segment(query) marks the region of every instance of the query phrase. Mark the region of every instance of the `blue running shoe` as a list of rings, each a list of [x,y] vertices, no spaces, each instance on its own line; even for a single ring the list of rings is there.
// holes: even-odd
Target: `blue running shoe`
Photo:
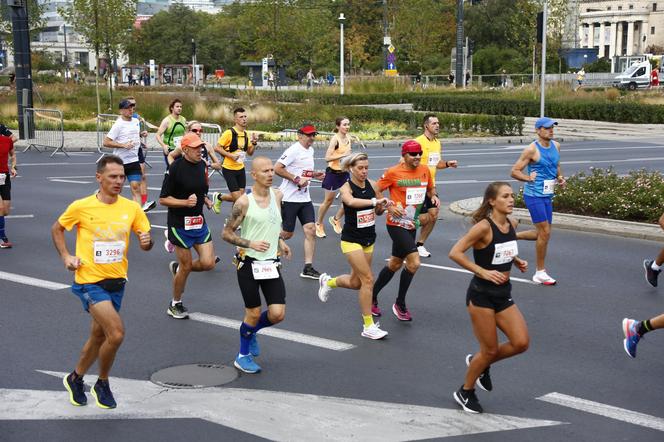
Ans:
[[[107,409],[111,409],[116,408],[117,404],[110,389],[110,386],[108,380],[104,380],[98,379],[98,380],[91,390],[92,395],[96,398],[96,405],[101,408]]]
[[[260,355],[260,348],[257,339],[256,333],[253,333],[251,339],[249,346],[249,351],[252,356],[256,357]]]
[[[624,343],[624,348],[627,354],[632,358],[636,358],[636,351],[638,342],[641,338],[636,331],[636,327],[638,324],[640,322],[632,319],[625,318],[622,323],[623,331],[625,336]]]
[[[73,380],[74,374],[73,372],[63,377],[63,384],[69,393],[69,399],[71,404],[77,406],[83,406],[87,404],[87,398],[85,394],[85,387],[82,375]]]
[[[255,363],[251,354],[246,356],[241,356],[238,354],[234,362],[234,366],[238,369],[246,373],[252,374],[257,373],[261,371],[261,367]]]

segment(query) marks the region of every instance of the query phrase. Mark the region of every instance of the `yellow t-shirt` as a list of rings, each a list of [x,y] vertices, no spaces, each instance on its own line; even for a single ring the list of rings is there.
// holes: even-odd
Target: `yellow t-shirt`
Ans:
[[[235,154],[240,154],[239,162],[227,157],[224,157],[222,167],[231,170],[240,170],[244,168],[244,162],[246,159],[246,152],[244,148],[245,144],[245,137],[249,137],[249,133],[236,130],[238,143],[238,150],[233,152]],[[232,134],[230,128],[222,133],[218,141],[218,145],[222,147],[225,151],[230,152],[230,146],[232,139]],[[250,139],[247,138],[247,149],[250,144]]]
[[[421,164],[428,166],[433,180],[435,181],[437,170],[436,166],[442,158],[442,150],[440,141],[436,138],[430,140],[423,134],[414,139],[422,146],[423,154]]]
[[[334,147],[338,146],[334,153],[335,154],[344,154],[349,155],[351,152],[351,143],[350,136],[346,136],[346,140],[342,140],[339,134],[334,134],[330,139],[329,147]],[[335,170],[341,170],[341,159],[337,159],[329,162],[328,165],[331,168]]]
[[[129,245],[131,231],[137,232],[149,232],[151,227],[146,215],[137,203],[121,196],[112,204],[105,204],[98,200],[96,194],[74,201],[59,218],[58,222],[68,231],[77,225],[76,256],[80,258],[83,264],[75,273],[75,282],[79,284],[89,284],[98,282],[105,279],[122,278],[127,278],[128,261],[126,257]]]

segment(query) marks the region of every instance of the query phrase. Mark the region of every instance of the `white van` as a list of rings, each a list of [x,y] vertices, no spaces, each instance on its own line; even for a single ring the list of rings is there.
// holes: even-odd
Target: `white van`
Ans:
[[[646,88],[650,87],[651,77],[651,65],[649,60],[645,60],[640,62],[635,63],[630,66],[622,73],[615,78],[614,83],[618,88],[626,88],[632,90],[639,88]]]

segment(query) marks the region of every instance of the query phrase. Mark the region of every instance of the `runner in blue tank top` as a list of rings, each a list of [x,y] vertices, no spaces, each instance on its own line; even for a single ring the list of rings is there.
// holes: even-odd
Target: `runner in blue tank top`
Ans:
[[[518,239],[536,241],[536,272],[532,279],[536,283],[546,285],[554,285],[557,281],[546,273],[545,266],[545,260],[548,243],[551,234],[552,214],[552,200],[556,185],[564,185],[565,181],[560,166],[560,143],[553,141],[553,127],[559,123],[548,117],[541,117],[536,121],[535,126],[538,139],[529,145],[521,154],[511,171],[511,176],[517,180],[525,182],[524,193],[524,202],[530,213],[532,222],[537,229],[518,233]],[[527,174],[522,171],[527,167]]]

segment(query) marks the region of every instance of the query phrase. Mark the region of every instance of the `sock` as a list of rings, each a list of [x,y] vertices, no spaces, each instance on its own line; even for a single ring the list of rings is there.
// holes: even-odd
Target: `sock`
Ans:
[[[256,328],[249,325],[242,321],[240,328],[240,350],[239,352],[241,356],[245,356],[249,354],[249,349],[250,343],[252,336],[256,333]]]
[[[172,300],[171,302],[171,306],[174,306],[179,303],[182,303],[182,301],[178,301]]]
[[[84,377],[80,375],[75,371],[77,370],[74,370],[69,376],[71,381],[75,381],[80,378],[82,379]]]
[[[384,286],[388,284],[394,275],[394,274],[386,265],[381,271],[373,287],[372,302],[375,303],[377,302],[377,296]]]
[[[147,194],[141,194],[141,203],[144,205],[147,201]]]
[[[370,313],[369,315],[362,315],[363,320],[364,324],[364,327],[367,328],[374,324],[373,317]]]
[[[217,200],[222,201],[223,203],[223,198],[222,200],[223,195],[220,191],[217,195]]]
[[[416,244],[417,247],[423,246],[424,244],[423,242],[419,242],[419,240]]]
[[[334,278],[330,278],[327,282],[327,286],[331,288],[337,288],[337,279],[335,276]]]
[[[0,239],[4,239],[6,238],[5,227],[5,216],[0,216]]]
[[[262,312],[258,322],[256,326],[255,327],[255,332],[258,332],[260,329],[272,326],[274,324],[269,320],[268,316],[268,312],[267,310]]]
[[[636,327],[636,331],[639,336],[642,336],[648,332],[653,330],[653,328],[650,322],[650,320],[646,320],[638,323]]]
[[[304,265],[304,269],[310,268],[312,267],[312,263],[305,263]]]
[[[537,275],[539,275],[543,273],[546,273],[546,270],[544,269],[537,269],[536,272]]]
[[[400,280],[398,295],[396,302],[397,305],[405,310],[405,299],[407,291],[411,283],[415,273],[411,273],[405,266],[401,273]]]
[[[657,265],[655,260],[653,260],[651,267],[651,269],[655,271],[659,271],[661,270],[661,266]]]

